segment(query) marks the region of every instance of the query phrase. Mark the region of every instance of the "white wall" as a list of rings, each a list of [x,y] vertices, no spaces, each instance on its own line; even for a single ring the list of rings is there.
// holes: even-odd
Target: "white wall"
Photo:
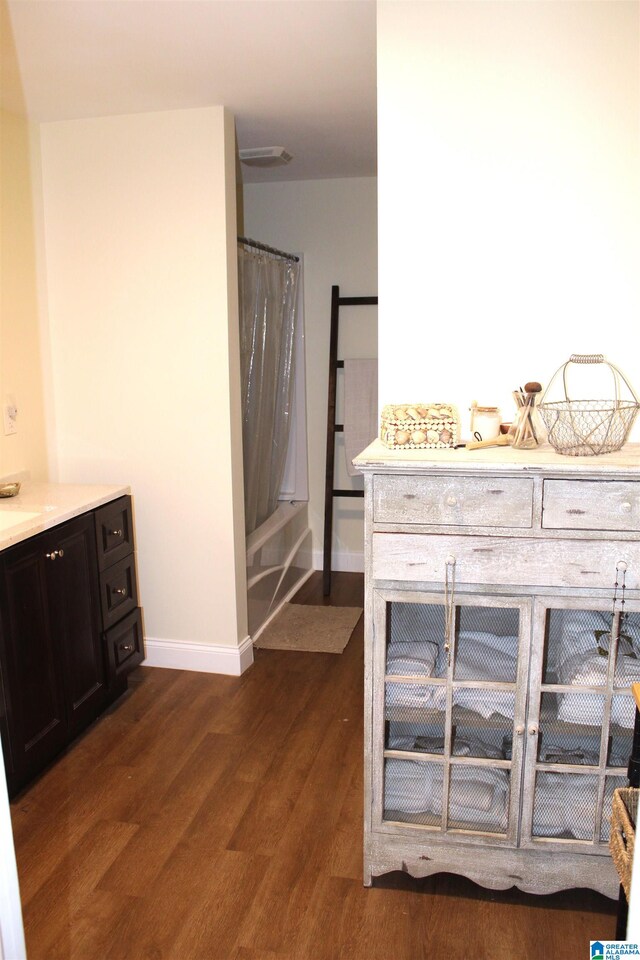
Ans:
[[[54,478],[62,481],[129,482],[134,495],[139,581],[149,664],[236,672],[247,663],[243,645],[247,637],[238,342],[234,132],[232,117],[221,107],[42,124],[42,204],[51,360],[52,401],[56,424]]]
[[[467,426],[470,400],[499,405],[512,418],[511,390],[528,379],[545,383],[572,352],[601,352],[622,367],[640,392],[640,191],[639,6],[637,2],[384,2],[378,2],[380,402],[456,401]]]
[[[310,526],[312,530],[315,568],[322,567],[324,506],[331,285],[339,284],[341,296],[371,296],[377,294],[377,222],[376,181],[373,177],[348,179],[252,184],[244,186],[244,229],[247,236],[290,252],[304,253],[307,403],[309,461]],[[363,537],[362,500],[335,499],[334,507],[333,569],[362,569]],[[376,307],[356,307],[342,309],[340,322],[343,335],[338,353],[343,357],[371,357],[377,355]],[[362,486],[361,478],[347,478],[343,448],[339,438],[336,444],[336,481],[339,486]],[[337,420],[342,423],[342,412],[339,407]]]
[[[0,477],[27,470],[34,479],[45,479],[47,472],[44,407],[40,349],[35,234],[30,157],[30,131],[27,121],[22,117],[0,110],[0,433]],[[9,395],[14,399],[18,410],[16,434],[5,435],[2,410]]]

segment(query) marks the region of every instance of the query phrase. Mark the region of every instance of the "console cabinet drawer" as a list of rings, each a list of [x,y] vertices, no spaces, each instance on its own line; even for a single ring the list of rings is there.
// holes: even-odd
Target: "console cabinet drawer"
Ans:
[[[96,535],[98,554],[98,563],[101,570],[123,559],[134,551],[133,528],[130,496],[125,496],[109,503],[95,512]]]
[[[563,529],[640,531],[640,483],[621,481],[551,480],[544,481],[542,527],[549,529]]]
[[[375,580],[405,580],[444,584],[448,559],[455,559],[455,584],[489,584],[509,586],[536,586],[590,588],[613,588],[616,578],[616,564],[623,559],[627,563],[626,588],[640,589],[640,542],[611,541],[516,539],[480,536],[447,536],[416,534],[374,533],[372,537],[372,575]]]
[[[144,659],[144,651],[141,613],[140,608],[136,610],[113,627],[106,634],[107,648],[110,676],[119,676],[128,673]]]
[[[374,511],[373,516],[374,522],[441,525],[478,526],[513,528],[528,528],[532,527],[533,482],[531,478],[455,477],[425,477],[410,475],[375,476],[373,483]]]
[[[129,613],[137,607],[137,586],[134,554],[130,556],[100,573],[100,579],[102,618],[103,629],[108,629],[124,616]]]

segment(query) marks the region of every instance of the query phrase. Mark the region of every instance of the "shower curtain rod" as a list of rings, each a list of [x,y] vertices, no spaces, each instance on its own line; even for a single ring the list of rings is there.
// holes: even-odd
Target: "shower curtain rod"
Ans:
[[[237,236],[238,243],[269,253],[287,260],[295,262],[299,262],[299,257],[295,255],[282,251],[267,245],[245,237]]]

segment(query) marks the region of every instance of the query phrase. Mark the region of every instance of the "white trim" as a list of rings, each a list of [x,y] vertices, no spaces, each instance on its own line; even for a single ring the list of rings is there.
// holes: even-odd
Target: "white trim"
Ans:
[[[143,662],[144,666],[186,670],[240,676],[253,662],[253,641],[248,635],[237,647],[225,645],[163,639],[145,638],[146,658]]]
[[[332,556],[332,571],[364,573],[364,553],[360,551],[333,551]],[[313,563],[314,569],[319,570],[323,569],[323,552],[317,549],[313,551]]]

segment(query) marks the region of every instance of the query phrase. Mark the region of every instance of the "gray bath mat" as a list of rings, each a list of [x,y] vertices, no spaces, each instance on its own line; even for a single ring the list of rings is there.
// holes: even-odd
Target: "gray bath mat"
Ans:
[[[254,643],[257,648],[313,652],[322,652],[339,654],[343,652],[362,613],[362,608],[352,607],[320,606],[287,603]]]

